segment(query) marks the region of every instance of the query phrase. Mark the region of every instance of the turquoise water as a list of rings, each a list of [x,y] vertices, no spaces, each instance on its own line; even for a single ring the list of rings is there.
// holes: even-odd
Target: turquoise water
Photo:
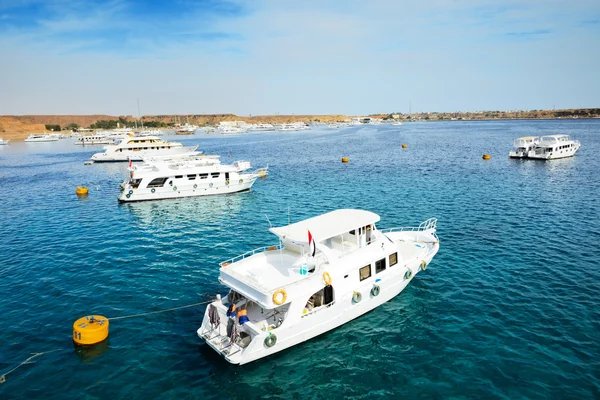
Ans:
[[[255,168],[269,164],[270,177],[258,181],[250,192],[220,197],[173,200],[118,205],[119,183],[127,177],[126,164],[82,165],[98,148],[73,146],[68,140],[55,143],[15,143],[0,147],[0,373],[6,373],[34,353],[50,351],[11,372],[0,386],[0,398],[88,399],[307,398],[600,398],[600,265],[600,180],[600,120],[417,123],[350,128],[340,131],[324,128],[295,133],[265,133],[226,137],[201,134],[180,139],[187,144],[198,143],[206,153],[223,155],[223,161],[249,159]],[[349,324],[279,354],[241,367],[229,365],[196,337],[205,306],[111,322],[109,341],[82,352],[71,343],[72,322],[91,312],[113,318],[196,303],[226,290],[218,284],[218,262],[254,248],[277,243],[265,216],[278,226],[339,208],[363,208],[381,214],[380,228],[416,224],[430,217],[437,217],[441,249],[425,273],[420,273],[400,296]],[[583,143],[576,157],[552,162],[507,159],[514,137],[567,132]],[[87,199],[74,196],[77,184],[91,187]],[[491,161],[481,160],[482,153],[491,153]],[[342,155],[350,158],[348,165],[340,162]]]

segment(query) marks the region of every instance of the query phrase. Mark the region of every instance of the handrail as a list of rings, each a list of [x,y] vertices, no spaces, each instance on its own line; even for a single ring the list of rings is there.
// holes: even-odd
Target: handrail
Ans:
[[[393,232],[410,231],[425,231],[435,229],[437,225],[437,218],[429,218],[428,220],[424,221],[417,227],[397,227],[393,228],[379,229],[380,232],[385,233]]]
[[[258,253],[266,252],[267,251],[280,250],[284,247],[280,244],[277,245],[261,247],[247,252],[222,262],[219,264],[221,267],[225,267],[231,264],[249,257]]]

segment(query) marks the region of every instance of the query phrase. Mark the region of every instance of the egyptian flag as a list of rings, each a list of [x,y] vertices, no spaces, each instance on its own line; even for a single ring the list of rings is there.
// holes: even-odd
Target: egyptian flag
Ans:
[[[309,255],[312,257],[314,257],[316,251],[316,247],[315,242],[310,232],[311,231],[308,231],[308,235],[309,251]]]

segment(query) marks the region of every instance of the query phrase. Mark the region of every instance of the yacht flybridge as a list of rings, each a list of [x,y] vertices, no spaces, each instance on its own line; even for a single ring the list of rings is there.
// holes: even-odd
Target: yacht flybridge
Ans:
[[[140,161],[145,157],[165,155],[189,155],[198,154],[196,150],[198,146],[185,146],[178,142],[168,142],[156,136],[146,136],[142,137],[130,136],[126,136],[112,145],[108,145],[104,147],[104,152],[95,154],[90,158],[95,162],[113,162]]]
[[[218,297],[207,307],[202,324],[197,333],[209,346],[231,363],[244,364],[275,353],[305,341],[344,324],[381,305],[399,294],[418,272],[425,269],[439,249],[439,241],[436,232],[436,219],[429,219],[417,227],[379,230],[374,225],[381,220],[378,215],[368,211],[349,209],[341,209],[286,226],[269,229],[279,237],[279,245],[256,249],[221,263],[219,281],[231,290],[225,298]]]
[[[218,156],[196,154],[194,155],[184,155],[149,157],[144,158],[144,164],[130,166],[131,179],[121,184],[123,191],[119,197],[120,202],[142,201],[232,193],[249,190],[258,177],[267,175],[267,167],[253,172],[246,172],[251,168],[250,161],[237,161],[229,165],[222,165]]]

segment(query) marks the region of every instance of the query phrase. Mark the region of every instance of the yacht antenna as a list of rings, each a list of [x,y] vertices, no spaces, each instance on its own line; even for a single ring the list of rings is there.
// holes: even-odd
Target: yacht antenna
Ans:
[[[140,119],[141,125],[142,131],[143,129],[143,121],[141,117],[139,102],[139,98],[137,98],[138,114],[138,118]]]
[[[268,217],[266,213],[265,216],[270,226],[271,229],[272,227],[272,226],[271,222]]]

